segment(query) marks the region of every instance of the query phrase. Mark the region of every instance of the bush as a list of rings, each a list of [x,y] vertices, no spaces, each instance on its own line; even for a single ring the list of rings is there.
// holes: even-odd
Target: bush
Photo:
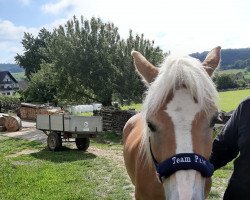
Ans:
[[[240,80],[236,81],[236,82],[239,88],[240,87],[245,88],[247,85],[246,81],[244,80]]]
[[[214,81],[217,87],[217,89],[221,90],[222,89],[236,88],[238,86],[236,82],[234,80],[231,74],[222,74],[218,75],[218,74],[214,77]]]
[[[16,110],[20,105],[20,100],[18,96],[6,96],[0,95],[0,112],[2,112],[10,110]]]

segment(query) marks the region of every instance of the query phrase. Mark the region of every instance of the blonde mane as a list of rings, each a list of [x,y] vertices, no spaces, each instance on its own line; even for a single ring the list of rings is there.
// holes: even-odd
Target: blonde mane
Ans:
[[[160,107],[166,100],[170,92],[174,95],[176,90],[185,87],[193,97],[208,117],[212,113],[210,112],[218,109],[218,93],[214,84],[212,80],[207,73],[203,67],[201,62],[198,60],[189,56],[180,57],[169,55],[165,60],[160,67],[159,74],[149,87],[146,97],[143,104],[142,113],[145,119],[144,122],[144,130],[143,137],[141,145],[141,149],[146,155],[149,160],[152,159],[150,154],[149,139],[151,132],[147,129],[146,119],[155,114]]]
[[[218,93],[215,86],[213,82],[203,67],[201,62],[198,60],[189,56],[179,57],[169,55],[165,60],[161,66],[159,74],[156,78],[154,82],[150,86],[147,95],[144,102],[142,111],[147,113],[147,116],[155,113],[166,99],[170,92],[173,92],[173,96],[177,89],[184,86],[190,93],[201,107],[209,115],[211,108],[217,108],[218,102]]]

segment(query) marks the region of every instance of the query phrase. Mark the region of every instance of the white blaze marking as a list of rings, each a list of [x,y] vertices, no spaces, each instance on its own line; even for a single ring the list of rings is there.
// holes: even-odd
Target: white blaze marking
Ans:
[[[171,118],[174,126],[176,146],[176,154],[181,153],[193,153],[192,135],[191,133],[192,127],[192,123],[194,119],[196,114],[202,110],[199,104],[195,103],[193,98],[190,94],[186,89],[177,90],[171,102],[169,102],[167,106],[166,111]],[[176,184],[178,189],[178,193],[179,199],[183,199],[187,200],[192,198],[195,181],[195,177],[196,171],[192,170],[186,171],[181,170],[181,171],[176,172]],[[165,189],[165,183],[164,186]]]
[[[177,90],[171,102],[168,103],[166,111],[171,118],[174,125],[175,134],[176,140],[176,154],[181,153],[193,153],[192,137],[191,133],[192,125],[192,120],[193,122],[195,116],[201,109],[199,105],[200,104],[195,103],[193,98],[192,97],[188,92],[186,89],[179,89],[181,90]]]

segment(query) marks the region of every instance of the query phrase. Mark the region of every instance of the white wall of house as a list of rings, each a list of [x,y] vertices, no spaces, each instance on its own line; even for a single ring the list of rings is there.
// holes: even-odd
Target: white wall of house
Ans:
[[[2,95],[13,95],[15,92],[16,88],[18,88],[18,84],[13,81],[8,74],[7,74],[3,80],[3,81],[0,85],[0,91]]]

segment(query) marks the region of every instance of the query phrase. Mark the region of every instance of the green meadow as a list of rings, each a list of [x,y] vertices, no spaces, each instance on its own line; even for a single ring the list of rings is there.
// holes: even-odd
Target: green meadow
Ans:
[[[70,200],[113,200],[117,199],[122,200],[133,200],[134,189],[128,176],[123,161],[121,136],[114,133],[105,133],[99,135],[97,138],[91,141],[90,147],[87,152],[78,151],[74,145],[67,146],[58,152],[52,152],[47,149],[47,145],[39,142],[9,138],[4,136],[0,136],[0,186],[1,190],[0,195],[0,200],[47,200],[51,199]],[[215,172],[213,178],[213,185],[208,200],[221,200],[234,166],[231,161],[228,165]],[[220,92],[220,105],[222,110],[229,111],[235,108],[240,101],[250,95],[250,89],[234,91]],[[129,107],[122,107],[125,109],[131,108],[137,110],[141,110],[141,104],[136,104]]]
[[[241,101],[247,97],[250,96],[250,89],[247,89],[243,90],[237,90],[231,91],[219,92],[220,102],[219,101],[220,109],[227,112],[234,110]]]
[[[220,97],[219,103],[220,109],[227,112],[234,110],[241,101],[247,97],[250,96],[250,89],[247,89],[243,90],[235,90],[231,91],[219,92],[219,99]],[[140,111],[142,107],[142,104],[133,104],[129,106],[123,106],[122,108],[123,110],[130,109],[134,109],[138,111]]]
[[[57,200],[109,200],[113,199],[126,200],[130,200],[133,192],[133,188],[125,170],[123,162],[121,141],[117,142],[117,135],[113,135],[113,144],[104,144],[109,141],[99,137],[98,142],[92,141],[91,146],[87,152],[78,151],[75,146],[68,146],[57,152],[53,152],[48,150],[45,144],[38,142],[11,138],[0,136],[0,186],[1,190],[0,195],[0,200],[48,200],[52,199]]]

